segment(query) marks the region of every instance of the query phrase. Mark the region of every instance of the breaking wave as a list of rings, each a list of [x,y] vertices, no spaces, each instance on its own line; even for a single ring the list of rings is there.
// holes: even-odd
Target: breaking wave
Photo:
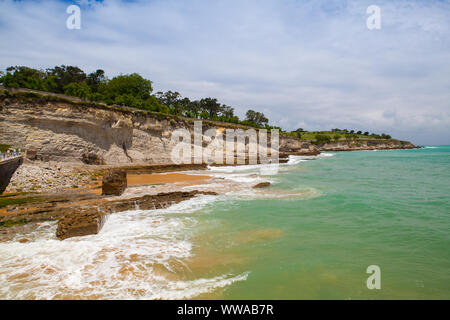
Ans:
[[[145,211],[137,210],[112,214],[99,234],[68,239],[60,241],[55,238],[56,222],[44,223],[27,237],[36,240],[26,243],[11,241],[1,244],[0,249],[0,298],[5,299],[175,299],[192,298],[200,294],[207,293],[247,278],[248,273],[234,275],[228,274],[205,278],[191,278],[189,267],[185,265],[184,260],[192,255],[192,244],[186,231],[195,226],[197,222],[186,214],[200,209],[215,199],[210,196],[202,196],[175,205],[167,209]],[[174,272],[173,264],[183,266],[183,272]],[[180,217],[169,213],[181,213]]]

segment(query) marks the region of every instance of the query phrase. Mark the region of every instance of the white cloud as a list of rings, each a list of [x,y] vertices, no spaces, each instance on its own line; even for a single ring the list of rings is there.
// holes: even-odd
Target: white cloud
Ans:
[[[327,129],[335,127],[391,133],[398,138],[411,139],[417,143],[450,143],[450,14],[450,3],[446,1],[376,1],[381,8],[382,29],[370,31],[366,27],[366,9],[373,1],[324,1],[265,0],[233,1],[229,0],[149,1],[107,1],[82,7],[82,30],[69,30],[65,28],[67,2],[49,1],[0,1],[0,68],[12,65],[26,65],[43,68],[61,64],[77,65],[88,71],[101,67],[111,76],[121,73],[137,72],[153,80],[156,90],[176,90],[191,98],[210,96],[235,107],[241,117],[249,107],[264,111],[274,123],[286,128]]]

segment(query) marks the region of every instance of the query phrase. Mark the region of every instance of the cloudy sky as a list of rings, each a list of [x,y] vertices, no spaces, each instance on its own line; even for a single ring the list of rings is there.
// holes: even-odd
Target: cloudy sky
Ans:
[[[24,65],[44,69],[58,64],[76,65],[89,72],[102,67],[109,77],[122,73],[137,72],[154,82],[155,91],[175,90],[190,98],[215,97],[221,102],[234,107],[241,118],[249,108],[264,112],[273,124],[288,129],[324,130],[337,127],[390,134],[420,144],[450,144],[450,0],[424,0],[358,0],[224,0],[86,1],[22,1],[0,0],[0,70],[12,65]],[[69,30],[66,26],[67,6],[78,3],[81,8],[81,30]],[[381,8],[381,30],[369,30],[365,22],[369,16],[366,11],[371,4]]]

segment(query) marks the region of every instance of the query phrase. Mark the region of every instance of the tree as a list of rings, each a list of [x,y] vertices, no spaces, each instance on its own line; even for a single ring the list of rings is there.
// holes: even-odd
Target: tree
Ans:
[[[302,132],[306,132],[303,128],[299,128],[295,130],[295,132],[302,133]]]
[[[91,73],[87,75],[86,83],[90,88],[92,92],[97,92],[100,85],[100,84],[105,83],[107,82],[107,78],[106,78],[104,70],[100,69],[95,70],[97,71]]]
[[[218,114],[221,110],[221,104],[218,103],[217,99],[207,97],[209,98],[204,98],[200,100],[200,106],[201,110],[208,112],[209,116],[209,118],[213,118],[213,116]]]
[[[45,72],[35,69],[24,66],[11,66],[6,69],[7,73],[2,77],[2,81],[5,87],[21,88],[25,88],[37,90],[47,90],[45,83]]]
[[[179,92],[176,92],[169,91],[165,92],[158,92],[157,91],[156,96],[161,104],[163,104],[169,107],[173,107],[177,104],[178,104],[181,99],[181,96]]]
[[[145,79],[137,73],[134,73],[129,75],[120,75],[115,77],[105,84],[99,86],[99,91],[104,95],[106,102],[121,104],[118,102],[131,101],[134,104],[129,106],[137,107],[151,97],[152,87],[152,82]]]
[[[339,141],[340,137],[340,135],[336,133],[336,134],[333,135],[333,139],[335,142]]]
[[[188,117],[191,117],[196,119],[199,117],[200,113],[200,103],[198,100],[192,101],[191,102],[188,98],[184,98],[190,101],[189,102],[185,101],[186,102],[182,102],[183,107],[185,111],[185,115]]]
[[[258,112],[254,112],[256,111],[250,109],[250,110],[247,111],[246,116],[246,121],[247,121],[256,125],[257,126],[263,126],[269,122],[269,120],[265,117],[263,113]]]
[[[226,118],[232,118],[234,115],[234,108],[230,106],[224,105],[222,105],[221,110],[221,114]]]
[[[331,138],[327,135],[318,133],[318,134],[315,135],[315,143],[319,145],[322,145],[330,142],[331,140]]]
[[[52,78],[53,82],[57,85],[54,89],[56,93],[64,93],[64,87],[71,83],[78,82],[84,82],[86,79],[86,75],[84,71],[79,68],[75,66],[68,66],[63,65],[57,66],[51,69],[47,69],[47,76]]]
[[[358,131],[357,134],[360,135],[362,134],[362,131]]]
[[[368,136],[369,134],[370,133],[366,131],[366,133],[365,131],[363,135]]]
[[[202,112],[200,114],[200,118],[203,119],[207,119],[211,116],[209,114],[206,110],[202,110]]]
[[[182,100],[179,92],[177,92],[168,91],[164,93],[162,92],[158,92],[157,91],[156,96],[158,99],[159,103],[166,105],[171,110],[173,114],[181,114],[183,110],[182,104]]]
[[[64,87],[64,93],[65,95],[78,97],[84,99],[90,99],[91,97],[91,90],[89,86],[84,82],[75,82],[69,84]]]

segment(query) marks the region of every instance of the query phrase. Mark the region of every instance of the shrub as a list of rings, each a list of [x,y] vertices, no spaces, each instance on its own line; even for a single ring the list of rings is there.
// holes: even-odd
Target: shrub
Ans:
[[[318,133],[318,134],[315,135],[315,144],[322,145],[330,142],[331,140],[330,136],[323,134]]]

